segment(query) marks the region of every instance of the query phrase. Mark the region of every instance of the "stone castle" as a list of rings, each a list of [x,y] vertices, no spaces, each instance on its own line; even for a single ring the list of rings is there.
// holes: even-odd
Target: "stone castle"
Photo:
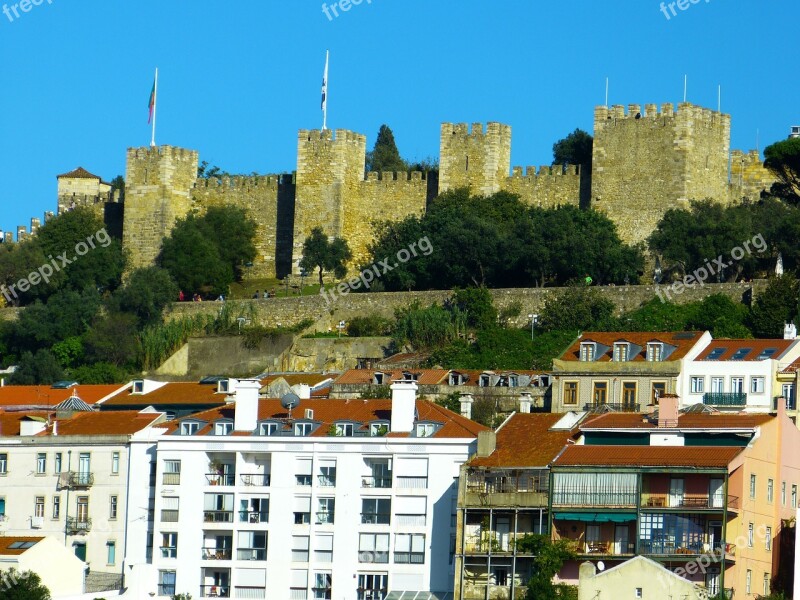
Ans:
[[[495,123],[471,125],[446,123],[441,126],[440,169],[438,173],[365,173],[366,136],[347,130],[299,130],[296,173],[290,174],[212,178],[198,178],[198,152],[169,146],[128,149],[124,197],[99,178],[82,169],[58,176],[58,210],[87,205],[103,212],[107,223],[117,224],[134,268],[151,264],[177,219],[210,206],[229,205],[244,207],[257,224],[257,259],[247,269],[247,277],[281,277],[298,273],[302,245],[312,228],[320,225],[329,236],[345,237],[354,253],[354,265],[367,258],[367,246],[373,238],[372,222],[423,214],[428,203],[441,192],[467,186],[475,194],[490,194],[503,190],[518,194],[526,204],[545,207],[569,204],[603,210],[616,224],[623,240],[634,243],[645,240],[667,209],[688,206],[689,200],[709,198],[725,204],[757,198],[775,179],[763,166],[758,152],[730,151],[730,115],[687,103],[657,105],[597,107],[594,116],[594,142],[591,172],[576,166],[511,167],[511,126]]]

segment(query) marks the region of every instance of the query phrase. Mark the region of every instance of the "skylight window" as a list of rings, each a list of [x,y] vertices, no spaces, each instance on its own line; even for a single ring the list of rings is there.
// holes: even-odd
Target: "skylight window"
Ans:
[[[752,350],[752,348],[739,348],[734,354],[731,358],[731,360],[743,360]]]
[[[724,348],[715,348],[706,358],[706,360],[719,360],[720,356],[727,350]]]
[[[761,351],[756,360],[765,360],[770,358],[777,352],[777,348],[773,347],[766,348]]]

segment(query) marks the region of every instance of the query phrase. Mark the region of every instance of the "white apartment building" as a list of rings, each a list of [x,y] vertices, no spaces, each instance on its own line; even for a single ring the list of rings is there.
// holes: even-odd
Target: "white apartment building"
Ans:
[[[130,440],[138,432],[149,429],[164,418],[160,413],[130,411],[111,413],[97,413],[74,395],[57,407],[55,411],[0,412],[0,533],[5,536],[24,536],[47,537],[57,540],[87,565],[86,591],[98,591],[118,586],[122,573],[122,550],[125,542]]]
[[[382,600],[403,591],[424,592],[419,597],[443,596],[452,591],[457,481],[460,466],[474,453],[482,426],[430,402],[416,400],[417,383],[405,381],[392,384],[392,400],[298,400],[287,402],[258,398],[259,381],[236,380],[232,404],[173,421],[156,442],[154,503],[151,524],[140,498],[130,512],[126,563],[132,567],[147,562],[152,547],[153,595],[162,599],[185,592],[197,597]],[[136,471],[146,478],[147,444],[143,442]],[[152,526],[152,538],[141,544]]]
[[[778,381],[777,374],[800,356],[800,339],[765,339],[723,340],[712,340],[696,357],[685,360],[677,392],[681,399],[682,407],[701,404],[722,410],[757,412],[767,412],[774,409],[774,398],[778,396],[793,398],[793,390],[786,390]]]

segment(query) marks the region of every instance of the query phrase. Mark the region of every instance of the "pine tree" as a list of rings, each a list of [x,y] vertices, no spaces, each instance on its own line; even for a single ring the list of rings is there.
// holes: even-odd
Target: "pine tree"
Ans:
[[[375,145],[372,151],[368,153],[366,165],[367,171],[407,171],[407,165],[401,157],[396,144],[392,130],[388,126],[384,124],[380,128]]]

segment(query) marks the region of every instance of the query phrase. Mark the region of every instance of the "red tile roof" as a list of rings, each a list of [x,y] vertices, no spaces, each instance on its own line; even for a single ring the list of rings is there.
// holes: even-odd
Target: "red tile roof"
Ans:
[[[567,448],[563,454],[554,462],[554,466],[593,466],[626,467],[667,467],[726,468],[730,463],[745,448],[737,447],[709,447],[623,446],[597,446],[575,445]]]
[[[0,537],[0,555],[8,556],[13,555],[20,555],[27,551],[30,548],[10,548],[10,546],[18,542],[31,542],[35,544],[43,540],[45,538],[40,536],[41,537]]]
[[[582,342],[593,341],[610,348],[593,362],[608,362],[612,360],[614,342],[629,342],[643,348],[636,356],[629,357],[629,361],[646,361],[646,346],[648,342],[662,342],[677,347],[665,360],[671,361],[683,358],[687,353],[698,341],[704,332],[696,331],[692,332],[585,332],[557,359],[565,361],[580,362],[580,346]]]
[[[800,367],[800,358],[798,358],[779,372],[784,373],[793,373],[797,372]]]
[[[545,467],[558,455],[570,439],[578,432],[577,428],[572,430],[550,430],[564,415],[549,413],[516,413],[497,432],[496,450],[489,457],[478,457],[471,460],[468,465],[476,467],[500,467],[504,468]]]
[[[70,418],[58,419],[55,412],[45,411],[18,411],[12,412],[0,411],[0,437],[20,436],[20,421],[26,417],[35,417],[41,419],[49,418],[51,423],[57,421],[57,436],[86,435],[131,435],[152,425],[164,417],[162,413],[141,413],[137,411],[81,412],[74,413]],[[48,436],[52,434],[52,428],[37,434],[41,436]]]
[[[374,374],[378,372],[388,375],[389,381],[399,380],[403,379],[403,372],[410,372],[418,376],[417,383],[420,385],[436,385],[441,383],[446,380],[449,371],[441,369],[403,369],[385,370],[363,369],[352,369],[342,374],[339,378],[335,380],[334,384],[372,384],[374,379]]]
[[[82,179],[94,179],[101,180],[101,177],[92,174],[82,167],[79,167],[71,171],[63,174],[57,175],[57,179],[65,178]]]
[[[679,415],[677,427],[691,429],[723,429],[742,428],[751,429],[759,426],[771,420],[774,416],[767,414],[743,413],[738,414],[720,413],[712,414],[683,414]],[[602,429],[657,429],[657,417],[639,413],[607,413],[589,419],[579,427],[583,430]]]
[[[193,405],[208,406],[223,405],[228,395],[221,393],[217,393],[217,384],[201,384],[197,382],[170,382],[146,394],[134,394],[129,390],[119,394],[103,403],[102,406],[124,406],[141,407],[161,405]]]
[[[797,340],[771,339],[722,339],[718,340],[714,340],[699,354],[696,360],[707,360],[708,356],[716,349],[722,349],[726,350],[715,361],[726,361],[730,360],[736,351],[742,349],[748,348],[752,350],[740,360],[745,361],[756,361],[761,351],[771,347],[777,350],[770,358],[779,359]]]
[[[27,406],[56,406],[71,396],[74,392],[85,402],[91,405],[124,389],[127,384],[116,384],[114,385],[80,385],[64,389],[58,389],[43,385],[37,386],[7,385],[0,387],[0,407]]]
[[[341,421],[352,421],[363,424],[365,430],[368,423],[381,420],[390,422],[392,401],[388,399],[372,399],[368,400],[354,399],[347,400],[337,399],[311,399],[301,401],[292,413],[294,420],[302,420],[306,409],[311,409],[315,412],[313,421],[321,424],[312,434],[312,437],[327,437],[330,424]],[[434,438],[471,438],[488,429],[484,426],[463,417],[432,402],[417,400],[416,405],[419,421],[443,423],[442,427],[434,433]],[[185,421],[204,421],[209,424],[200,429],[196,435],[206,435],[212,431],[212,423],[220,419],[234,419],[235,411],[235,404],[208,410],[170,422],[167,433],[174,433],[179,427],[179,423]],[[278,399],[259,399],[258,421],[288,419],[288,414]],[[407,437],[409,434],[396,434]]]

